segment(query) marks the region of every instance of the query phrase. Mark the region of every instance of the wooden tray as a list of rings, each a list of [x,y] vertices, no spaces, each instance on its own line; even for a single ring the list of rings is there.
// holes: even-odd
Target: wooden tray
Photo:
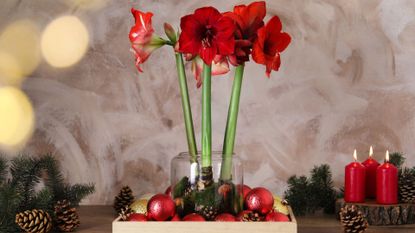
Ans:
[[[256,232],[261,233],[297,233],[297,223],[291,208],[288,206],[291,222],[168,222],[170,221],[162,222],[127,222],[119,221],[120,217],[113,221],[112,226],[112,232],[115,233],[196,233],[252,233]]]

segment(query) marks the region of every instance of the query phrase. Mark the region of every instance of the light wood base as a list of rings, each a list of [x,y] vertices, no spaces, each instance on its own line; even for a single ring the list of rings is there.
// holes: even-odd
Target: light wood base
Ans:
[[[347,203],[342,199],[338,199],[336,203],[336,213],[338,213],[343,206],[348,205],[354,205],[358,207],[360,211],[364,214],[370,226],[371,225],[391,225],[414,224],[415,222],[415,204],[406,204],[386,205],[382,205],[378,204],[373,200],[369,200],[364,203]]]
[[[113,233],[189,233],[251,233],[255,232],[264,233],[297,233],[297,223],[290,207],[289,209],[291,222],[124,222],[117,218],[113,223]]]

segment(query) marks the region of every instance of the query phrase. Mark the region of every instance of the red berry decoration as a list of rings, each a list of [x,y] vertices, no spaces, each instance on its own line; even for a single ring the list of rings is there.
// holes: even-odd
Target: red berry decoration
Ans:
[[[203,216],[200,215],[195,213],[192,213],[187,215],[181,220],[186,221],[205,221],[205,218],[204,220]]]
[[[146,221],[148,220],[146,215],[138,213],[133,213],[129,216],[128,221]]]
[[[267,214],[265,218],[265,221],[272,222],[286,222],[290,221],[289,217],[286,215],[282,213],[278,212],[271,212]]]
[[[260,187],[251,190],[247,195],[245,199],[245,205],[246,209],[265,215],[270,212],[273,208],[274,200],[272,193],[268,190],[264,188]]]
[[[149,219],[159,221],[165,221],[169,219],[173,218],[176,212],[175,205],[174,201],[168,195],[164,194],[158,194],[154,196],[148,201],[147,210],[147,214]]]
[[[245,200],[247,194],[252,190],[249,186],[245,185],[237,185],[237,189],[243,194],[243,199]]]
[[[177,214],[173,215],[175,216],[169,221],[181,221],[180,216]]]
[[[215,221],[230,222],[232,222],[236,221],[236,220],[235,216],[232,215],[228,213],[223,213],[218,215],[217,215],[215,219]]]
[[[171,193],[172,189],[170,185],[165,191],[164,194],[171,196]]]

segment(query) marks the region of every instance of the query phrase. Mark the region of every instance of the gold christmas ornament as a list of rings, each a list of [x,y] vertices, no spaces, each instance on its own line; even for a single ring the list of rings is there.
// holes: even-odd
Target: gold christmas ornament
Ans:
[[[134,201],[130,206],[131,212],[135,213],[146,214],[147,214],[147,206],[148,200],[146,199],[141,199]]]
[[[155,194],[153,193],[147,193],[145,194],[144,194],[138,197],[137,199],[144,199],[148,200],[152,198]]]
[[[274,195],[274,202],[273,209],[278,212],[285,214],[285,215],[289,215],[289,213],[287,205],[287,201],[276,195]]]

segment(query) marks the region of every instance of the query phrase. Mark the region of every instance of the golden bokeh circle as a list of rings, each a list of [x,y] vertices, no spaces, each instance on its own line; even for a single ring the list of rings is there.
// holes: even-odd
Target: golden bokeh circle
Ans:
[[[41,49],[43,56],[47,62],[49,64],[54,67],[61,68],[68,67],[73,65],[80,61],[87,51],[89,42],[89,34],[84,24],[76,16],[62,16],[52,21],[45,29],[41,38]]]

